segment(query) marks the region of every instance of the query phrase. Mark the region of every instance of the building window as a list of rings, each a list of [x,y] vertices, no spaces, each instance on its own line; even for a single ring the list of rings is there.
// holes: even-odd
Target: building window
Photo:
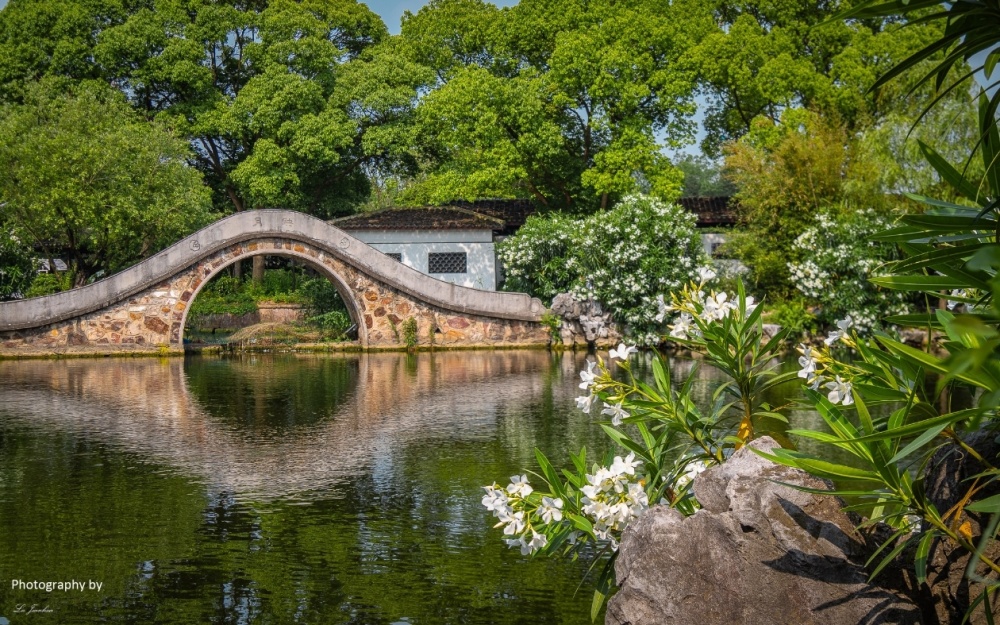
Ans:
[[[463,274],[467,272],[467,254],[464,252],[451,252],[447,253],[428,253],[428,273],[454,273]]]
[[[386,253],[387,256],[393,259],[398,262],[402,261],[401,253]]]

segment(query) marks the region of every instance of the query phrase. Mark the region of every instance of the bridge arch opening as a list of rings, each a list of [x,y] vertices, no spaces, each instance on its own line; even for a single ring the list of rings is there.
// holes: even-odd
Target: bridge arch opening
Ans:
[[[325,279],[332,285],[344,307],[357,334],[357,341],[363,346],[367,345],[367,329],[362,321],[361,306],[342,276],[306,252],[293,249],[264,249],[262,250],[251,250],[233,259],[214,267],[202,277],[199,285],[194,289],[182,314],[180,330],[180,342],[183,342],[192,318],[192,311],[199,296],[210,286],[229,273],[233,266],[260,256],[277,259],[290,259],[309,269],[321,279]],[[250,281],[249,272],[243,271],[246,281]]]

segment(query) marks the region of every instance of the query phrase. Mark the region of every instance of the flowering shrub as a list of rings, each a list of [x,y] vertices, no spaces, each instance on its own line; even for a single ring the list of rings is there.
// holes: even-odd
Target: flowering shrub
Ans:
[[[20,296],[24,296],[35,277],[37,272],[37,264],[33,257],[31,249],[27,246],[12,232],[0,231],[0,301]]]
[[[797,290],[821,305],[820,320],[828,324],[841,317],[850,316],[860,331],[867,331],[878,326],[880,318],[893,314],[903,314],[906,310],[906,295],[902,292],[883,289],[868,282],[880,265],[898,258],[895,246],[870,240],[876,233],[887,230],[891,225],[890,221],[870,210],[856,212],[848,217],[834,217],[828,213],[819,214],[815,225],[807,228],[795,241],[801,255],[800,261],[787,264]]]
[[[528,474],[512,476],[506,488],[495,483],[485,487],[482,503],[497,519],[507,544],[525,555],[579,550],[585,544],[595,544],[606,559],[597,587],[594,615],[613,588],[613,565],[622,531],[657,501],[690,515],[699,507],[691,489],[694,477],[706,468],[724,462],[734,450],[786,420],[762,399],[770,388],[796,377],[796,371],[778,375],[774,358],[785,336],[781,333],[765,342],[760,307],[740,289],[735,295],[704,290],[715,274],[702,268],[697,279],[667,301],[661,296],[653,302],[655,324],[673,315],[671,333],[674,340],[705,353],[706,360],[729,378],[717,392],[720,399],[706,411],[694,404],[687,391],[696,371],[680,389],[672,385],[666,361],[658,354],[652,362],[653,384],[647,384],[633,377],[630,361],[637,348],[623,344],[609,351],[607,359],[590,360],[580,375],[580,388],[586,393],[575,400],[579,408],[590,414],[599,404],[603,430],[625,453],[611,453],[601,462],[588,465],[585,449],[571,457],[573,468],[558,473],[544,454],[535,450],[543,486],[529,484]],[[625,375],[624,381],[611,374],[614,366]]]
[[[656,298],[678,289],[696,274],[697,269],[707,263],[695,225],[696,217],[682,208],[648,196],[634,195],[625,198],[611,210],[577,220],[560,215],[530,218],[517,234],[498,245],[497,253],[506,274],[505,290],[526,292],[547,299],[561,292],[570,292],[579,300],[595,299],[613,311],[630,336],[642,343],[653,343],[657,340],[653,318],[657,311]]]

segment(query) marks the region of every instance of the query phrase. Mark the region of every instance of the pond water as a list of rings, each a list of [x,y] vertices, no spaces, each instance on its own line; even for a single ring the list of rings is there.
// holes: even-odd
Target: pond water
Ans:
[[[602,452],[608,444],[594,420],[574,407],[584,354],[510,351],[403,354],[251,355],[211,358],[0,362],[0,623],[396,623],[588,623],[592,586],[583,580],[589,563],[555,558],[529,560],[504,546],[488,512],[480,505],[481,486],[533,467],[536,446],[558,463],[582,447]],[[43,591],[11,586],[13,582],[83,582],[85,589]],[[706,400],[718,382],[710,369],[700,368],[695,392]],[[671,367],[676,378],[687,374],[693,362],[676,360]]]

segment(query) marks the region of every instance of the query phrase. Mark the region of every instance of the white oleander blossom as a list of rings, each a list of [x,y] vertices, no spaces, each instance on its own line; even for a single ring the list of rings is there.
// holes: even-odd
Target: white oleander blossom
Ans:
[[[521,555],[530,555],[543,548],[547,545],[548,541],[547,536],[532,529],[530,541],[527,537],[527,532],[515,539],[504,539],[509,548],[520,548]]]
[[[511,506],[506,492],[495,484],[483,487],[488,493],[482,497],[482,505],[492,512],[496,517],[502,521],[506,521],[513,513],[513,509]]]
[[[654,318],[656,322],[661,323],[666,319],[670,312],[674,310],[673,306],[665,302],[663,294],[658,294],[655,301],[658,311]]]
[[[593,402],[596,396],[592,394],[589,395],[577,397],[575,401],[578,408],[584,412],[589,414],[591,411]]]
[[[511,482],[507,487],[507,492],[514,497],[527,498],[533,491],[533,489],[528,482],[527,475],[515,475],[510,478]]]
[[[515,535],[520,534],[526,529],[525,515],[524,511],[518,511],[513,513],[507,521],[503,529],[503,534],[508,535]]]
[[[836,380],[826,383],[824,386],[830,390],[827,397],[831,403],[836,404],[850,405],[854,402],[852,392],[852,386],[850,382],[843,380],[840,376],[836,376]]]
[[[639,352],[635,346],[628,346],[624,343],[620,343],[617,349],[611,349],[609,352],[609,359],[616,359],[627,360],[630,354]]]
[[[669,326],[670,330],[669,335],[674,338],[685,340],[689,338],[692,334],[697,334],[697,327],[694,323],[694,320],[691,314],[685,312],[680,315],[674,320],[674,324]]]
[[[623,402],[619,402],[613,405],[612,404],[604,403],[604,407],[601,414],[610,416],[613,425],[618,426],[622,425],[623,420],[630,417],[630,413],[623,409]]]
[[[698,276],[701,284],[708,282],[716,278],[717,274],[711,267],[703,266],[698,268]]]
[[[815,358],[816,353],[814,349],[801,342],[796,350],[803,355],[799,357],[798,361],[801,368],[797,377],[805,379],[807,383],[812,384],[820,377],[818,371],[818,364]]]
[[[562,509],[564,505],[562,498],[552,498],[547,496],[542,498],[542,503],[538,510],[540,516],[544,523],[549,523],[561,521],[563,517]]]
[[[631,522],[643,514],[649,508],[649,502],[642,483],[636,480],[636,469],[642,462],[635,459],[634,452],[624,458],[617,456],[610,467],[599,467],[594,474],[587,474],[587,484],[582,487],[582,512],[591,519],[594,533],[597,538],[611,541],[612,549],[617,549],[617,536]]]
[[[709,296],[705,298],[704,307],[701,317],[706,321],[719,321],[725,318],[731,311],[738,307],[728,300],[728,294],[724,292],[720,292]]]
[[[581,371],[580,374],[582,381],[579,386],[580,389],[587,390],[593,386],[595,380],[599,375],[593,371],[596,365],[596,361],[588,360],[587,363],[587,369]]]
[[[824,340],[825,344],[829,346],[846,336],[849,329],[854,326],[854,320],[849,314],[846,318],[836,321],[837,330],[831,332],[829,336]]]
[[[816,301],[820,306],[820,317],[850,314],[858,332],[864,334],[879,326],[881,319],[888,315],[907,313],[909,294],[880,288],[870,281],[887,262],[898,259],[899,253],[895,245],[873,242],[871,236],[892,226],[892,220],[869,209],[859,210],[845,216],[834,209],[816,214],[816,224],[808,228],[797,238],[795,244],[801,260],[787,264],[792,284],[807,297]],[[830,317],[821,320],[832,321]]]
[[[682,487],[692,482],[699,475],[708,468],[709,465],[703,460],[692,460],[686,465],[685,470],[678,478],[676,482],[678,487]]]

